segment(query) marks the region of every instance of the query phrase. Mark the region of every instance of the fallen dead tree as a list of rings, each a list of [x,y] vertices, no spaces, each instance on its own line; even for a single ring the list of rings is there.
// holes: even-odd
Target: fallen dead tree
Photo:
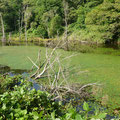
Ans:
[[[76,95],[82,97],[87,95],[89,95],[85,93],[87,92],[83,92],[85,89],[94,85],[100,85],[96,83],[91,83],[84,85],[77,84],[73,84],[71,85],[70,81],[69,83],[70,78],[69,77],[71,73],[69,67],[66,67],[63,63],[66,59],[68,62],[68,59],[77,55],[78,54],[73,54],[69,56],[63,58],[62,56],[57,49],[58,49],[59,42],[58,44],[55,48],[50,51],[49,52],[47,47],[46,49],[45,58],[43,62],[42,61],[41,54],[41,50],[39,50],[38,55],[38,57],[36,61],[34,62],[29,56],[28,58],[31,62],[33,64],[32,69],[36,68],[36,71],[30,76],[33,78],[36,80],[36,79],[40,79],[44,77],[46,77],[46,80],[48,80],[47,84],[44,89],[50,92],[52,96],[55,96],[54,99],[58,99],[58,98],[62,100],[64,99],[64,96],[71,95]],[[83,73],[87,71],[82,71],[81,73]],[[80,71],[78,71],[79,73],[80,73]],[[74,67],[73,69],[75,69]]]

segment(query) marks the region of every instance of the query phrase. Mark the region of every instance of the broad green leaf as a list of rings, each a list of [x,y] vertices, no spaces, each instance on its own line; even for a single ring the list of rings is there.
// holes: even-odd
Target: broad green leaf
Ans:
[[[69,120],[71,118],[72,114],[73,113],[67,113],[66,116],[66,120]]]
[[[51,113],[52,120],[55,120],[55,111]]]
[[[75,120],[83,120],[81,116],[82,115],[77,114],[75,117]]]
[[[41,111],[39,115],[39,117],[40,119],[43,115],[44,111]]]
[[[40,119],[39,118],[39,114],[36,112],[32,112],[34,120]]]
[[[27,110],[25,109],[26,110],[22,110],[22,112],[24,115],[27,114]]]
[[[24,117],[19,117],[21,118],[17,118],[17,120],[25,120]]]
[[[83,107],[84,110],[88,111],[89,110],[89,106],[88,103],[84,102]]]
[[[20,91],[22,95],[24,93],[24,89],[22,87]]]
[[[55,120],[60,120],[60,118],[56,118]]]
[[[102,119],[106,117],[106,113],[100,113],[97,117],[98,119]]]
[[[5,110],[6,108],[6,104],[3,104],[2,109]]]

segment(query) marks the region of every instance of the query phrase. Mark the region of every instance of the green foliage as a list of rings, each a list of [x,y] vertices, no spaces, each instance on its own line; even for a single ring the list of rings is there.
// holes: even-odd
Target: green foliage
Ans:
[[[45,38],[43,37],[48,38],[48,34],[46,29],[44,25],[42,24],[40,24],[36,29],[33,25],[32,23],[31,27],[32,26],[28,31],[28,33],[31,37],[31,35],[34,36],[38,36],[42,38]]]
[[[33,118],[37,120],[38,119],[43,118],[44,115],[44,119],[49,117],[49,113],[50,115],[54,110],[56,114],[56,116],[63,111],[60,111],[61,107],[62,106],[58,105],[60,104],[53,101],[52,100],[50,96],[47,92],[37,91],[35,89],[31,90],[31,83],[21,79],[21,84],[19,86],[15,85],[13,90],[7,90],[2,94],[0,96],[0,113],[1,119],[33,119]],[[12,81],[13,76],[12,78],[9,77],[5,79],[8,83],[6,86],[7,87],[9,83],[9,81],[10,78]],[[19,75],[16,79],[20,79]]]
[[[0,3],[0,12],[2,13],[5,26],[5,28],[7,32],[16,31],[18,28],[18,23],[19,15],[19,11],[21,8],[22,0],[8,0],[10,1],[6,0],[1,0]]]
[[[16,80],[21,80],[21,84],[17,85],[14,84],[14,87],[12,86],[13,89],[8,89],[1,94],[0,95],[0,120],[10,119],[12,120],[16,119],[21,120],[27,120],[31,119],[38,120],[42,119],[43,120],[49,119],[56,120],[85,120],[93,118],[97,118],[102,119],[106,117],[106,113],[96,112],[96,114],[94,115],[90,114],[89,116],[88,113],[90,110],[88,103],[85,102],[83,106],[83,107],[85,111],[81,111],[80,113],[76,112],[76,110],[71,106],[70,108],[69,104],[67,107],[66,105],[64,106],[59,103],[52,100],[52,96],[48,93],[43,91],[38,90],[37,92],[35,89],[30,90],[32,85],[31,82],[24,80],[22,80],[21,76],[16,76],[14,77],[6,77],[5,82],[6,82],[4,86],[6,88],[8,85],[11,86],[11,82],[9,81],[12,81],[12,83]]]
[[[21,84],[20,83],[21,79],[22,81],[22,76],[20,75],[12,77],[10,77],[6,76],[5,78],[2,76],[0,76],[0,89],[1,89],[0,93],[2,93],[6,91],[6,90],[10,91],[8,90],[13,90],[15,85]]]
[[[86,41],[90,41],[100,43],[107,43],[114,44],[119,40],[120,36],[120,17],[120,13],[119,0],[67,0],[68,6],[66,13],[67,11],[67,21],[69,28],[69,33],[78,33],[77,36],[78,36],[80,40]],[[25,12],[27,12],[27,28],[29,36],[35,36],[45,38],[52,37],[50,38],[56,37],[57,34],[61,35],[64,31],[65,23],[65,15],[64,11],[65,9],[62,0],[10,0],[2,0],[4,1],[0,1],[0,12],[2,13],[6,32],[17,31],[17,33],[20,29],[20,25],[22,29],[22,32],[24,32],[25,19],[26,15]],[[27,6],[29,8],[26,10]]]
[[[72,30],[73,28],[76,30],[85,29],[86,27],[85,21],[87,13],[88,13],[97,6],[103,2],[103,0],[87,0],[86,3],[82,4],[82,6],[80,5],[75,11],[76,14],[74,15],[77,17],[76,21],[73,21],[75,22],[71,24],[70,26],[73,24],[74,24],[74,27],[72,25]]]
[[[60,32],[61,35],[61,30],[62,26],[61,25],[62,21],[61,16],[62,13],[61,10],[62,12],[61,7],[61,0],[55,1],[57,0],[48,0],[50,1],[46,0],[48,1],[42,0],[37,0],[37,2],[34,1],[32,6],[33,10],[32,17],[31,15],[31,20],[32,20],[30,24],[34,22],[36,22],[36,26],[35,27],[36,31],[35,34],[39,34],[40,38],[41,36],[45,38],[52,37],[58,34],[57,33],[56,31]],[[54,30],[53,28],[54,26]]]
[[[50,35],[51,37],[55,37],[55,35],[58,35],[56,34],[60,35],[62,33],[63,29],[61,25],[62,24],[62,20],[60,16],[56,15],[51,21],[50,26]]]
[[[80,8],[76,10],[76,13],[78,17],[77,16],[77,20],[74,27],[75,27],[76,30],[79,30],[85,28],[85,18],[87,10],[85,7],[81,6],[82,7],[78,7]]]
[[[89,13],[87,14],[86,21],[85,20],[87,28],[89,32],[90,36],[89,36],[91,40],[94,39],[96,41],[103,42],[105,42],[103,43],[108,42],[113,44],[116,43],[119,37],[120,33],[120,9],[118,4],[119,4],[118,2],[112,3],[109,1],[104,1],[104,3],[94,9]]]

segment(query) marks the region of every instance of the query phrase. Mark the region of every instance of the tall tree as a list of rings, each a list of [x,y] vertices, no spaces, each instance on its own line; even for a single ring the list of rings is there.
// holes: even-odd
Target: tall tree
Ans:
[[[2,15],[2,13],[0,13],[1,26],[2,30],[2,42],[6,42],[5,32],[4,23]]]
[[[65,28],[65,38],[66,46],[67,50],[69,50],[68,41],[68,2],[65,0],[63,0],[63,2],[64,14]]]
[[[30,2],[32,1],[27,0],[23,0],[23,4],[24,16],[24,24],[25,38],[26,43],[28,38],[27,35],[27,31],[28,25],[28,21],[31,15],[31,10],[29,6],[31,5]]]

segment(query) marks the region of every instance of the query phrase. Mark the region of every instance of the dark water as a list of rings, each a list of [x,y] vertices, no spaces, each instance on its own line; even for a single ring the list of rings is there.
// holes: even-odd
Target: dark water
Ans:
[[[29,78],[29,73],[25,72],[23,72],[19,70],[20,72],[19,74],[17,70],[17,74],[15,70],[13,74],[13,72],[9,72],[8,75],[10,76],[14,76],[18,74],[22,75],[23,79],[27,78],[28,76]],[[31,89],[40,90],[44,89],[43,88],[40,84],[36,83],[36,81],[30,78],[29,81],[32,82],[33,85]]]
[[[0,40],[0,46],[39,46],[43,47],[44,46],[45,48],[45,44],[42,43],[37,41],[27,41],[29,42],[22,41],[12,41],[4,43],[3,44]],[[92,48],[112,48],[118,50],[120,49],[120,45],[118,44],[113,45],[109,44],[98,44],[100,45],[92,44],[79,44],[79,46],[88,46]]]
[[[38,42],[30,42],[18,41],[14,41],[3,43],[0,41],[0,46],[42,46],[44,45]]]
[[[30,72],[27,70],[22,69],[24,70],[21,69],[11,69],[9,66],[3,65],[0,64],[0,74],[5,74],[10,73],[21,74],[25,72]]]

